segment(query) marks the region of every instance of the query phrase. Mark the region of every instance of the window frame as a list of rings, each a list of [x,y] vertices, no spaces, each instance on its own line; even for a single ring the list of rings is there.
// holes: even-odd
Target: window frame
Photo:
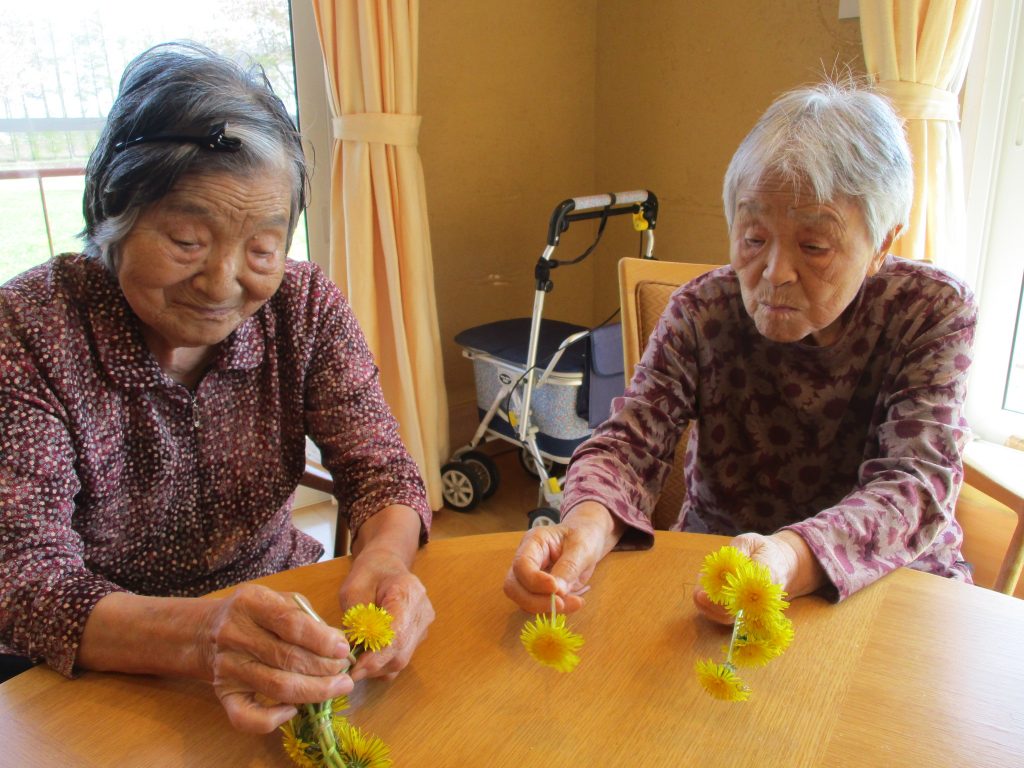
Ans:
[[[1024,45],[1024,0],[1005,0],[984,4],[965,89],[963,132],[968,175],[967,194],[968,260],[972,272],[966,276],[975,288],[979,307],[979,320],[975,335],[974,358],[968,388],[966,415],[976,436],[992,442],[1003,443],[1012,435],[1024,436],[1024,415],[1003,407],[1018,315],[1024,262],[1012,237],[1019,211],[1024,209],[1024,150],[1018,134],[1024,129],[1024,53],[1017,53]]]
[[[333,120],[323,60],[311,2],[290,0],[292,31],[292,43],[299,125],[310,170],[310,196],[306,213],[306,221],[309,259],[329,273],[330,251],[330,206],[332,155],[331,132]]]

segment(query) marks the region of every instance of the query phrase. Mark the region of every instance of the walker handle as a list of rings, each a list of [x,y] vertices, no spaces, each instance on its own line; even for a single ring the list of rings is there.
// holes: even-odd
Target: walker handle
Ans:
[[[572,198],[573,210],[579,212],[608,207],[612,205],[625,205],[645,202],[648,198],[650,193],[646,190],[633,190],[614,194],[614,198],[609,193]]]
[[[560,236],[568,227],[570,222],[585,219],[590,219],[634,213],[642,215],[648,229],[654,229],[657,221],[658,201],[654,193],[647,190],[633,190],[617,193],[608,193],[572,198],[563,201],[556,206],[549,223],[547,246],[556,246],[559,242]]]

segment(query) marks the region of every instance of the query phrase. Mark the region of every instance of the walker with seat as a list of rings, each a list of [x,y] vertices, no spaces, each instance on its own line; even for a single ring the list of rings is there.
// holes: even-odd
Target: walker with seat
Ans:
[[[593,328],[542,317],[545,297],[553,288],[552,270],[578,264],[594,251],[610,218],[630,214],[634,229],[641,234],[641,258],[652,259],[658,208],[657,196],[646,190],[565,199],[555,208],[549,222],[546,245],[535,267],[535,292],[531,317],[502,320],[466,329],[454,338],[472,364],[480,423],[470,442],[457,450],[441,470],[444,501],[449,508],[467,513],[496,491],[500,479],[492,456],[477,448],[483,443],[500,440],[516,445],[522,467],[539,480],[538,507],[528,514],[529,527],[557,523],[565,471],[574,451],[610,413],[611,400],[624,391],[621,325],[607,321]],[[599,220],[595,241],[577,258],[563,262],[552,258],[562,235],[574,221]]]

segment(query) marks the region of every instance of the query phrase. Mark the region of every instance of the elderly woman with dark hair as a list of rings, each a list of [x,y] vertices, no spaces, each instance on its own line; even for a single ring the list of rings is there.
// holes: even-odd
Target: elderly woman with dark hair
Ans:
[[[151,48],[129,65],[86,173],[84,255],[62,255],[0,287],[0,653],[46,662],[65,676],[80,668],[209,678],[235,726],[268,732],[295,713],[295,705],[348,693],[355,678],[394,674],[406,664],[434,615],[423,586],[409,571],[417,546],[427,538],[431,516],[417,468],[404,448],[378,384],[376,368],[349,307],[337,288],[312,264],[285,260],[306,196],[307,172],[299,135],[259,68],[249,71],[199,46],[179,44]],[[349,671],[345,635],[306,616],[289,596],[250,586],[217,601],[194,596],[319,559],[322,546],[291,525],[290,501],[304,468],[306,435],[318,445],[354,537],[354,562],[338,596],[343,607],[373,600],[395,615],[396,642],[387,650],[365,655]]]
[[[846,82],[796,90],[776,99],[738,148],[726,173],[723,198],[730,239],[730,263],[675,291],[623,397],[608,420],[577,451],[568,472],[561,524],[527,532],[504,583],[506,593],[527,611],[543,610],[555,592],[561,609],[572,611],[583,605],[580,595],[599,560],[614,547],[633,548],[651,546],[651,514],[682,429],[695,420],[685,455],[686,499],[674,528],[735,536],[732,543],[766,565],[792,598],[818,592],[838,601],[902,565],[969,582],[970,574],[959,553],[963,534],[952,513],[962,478],[961,453],[969,432],[962,411],[976,317],[972,295],[961,282],[934,267],[890,257],[888,249],[908,219],[913,190],[911,160],[901,123],[886,101],[868,90]],[[708,617],[728,624],[732,619],[698,587],[693,597]]]

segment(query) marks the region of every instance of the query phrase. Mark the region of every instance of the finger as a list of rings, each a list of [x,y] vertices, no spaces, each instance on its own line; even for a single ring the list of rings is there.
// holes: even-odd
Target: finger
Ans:
[[[249,656],[234,652],[223,652],[216,655],[213,662],[214,682],[216,686],[227,686],[232,690],[246,691],[260,694],[276,702],[287,704],[298,704],[321,701],[350,693],[354,683],[347,674],[316,676],[299,674],[266,665]]]
[[[570,535],[563,541],[561,554],[551,569],[551,575],[555,578],[558,595],[563,596],[578,592],[587,582],[594,571],[596,566],[595,553],[586,540],[582,540],[577,536]]]
[[[263,653],[280,653],[283,649],[273,647],[275,639],[305,651],[309,658],[316,656],[332,659],[345,659],[348,654],[348,643],[342,631],[320,622],[303,612],[290,596],[261,587],[242,588],[236,594],[233,609],[238,612],[236,621],[229,620],[221,626],[229,631],[234,640],[244,643],[247,637],[254,643],[258,642]],[[262,633],[246,631],[251,625],[263,629]],[[268,663],[276,663],[269,657],[264,659]],[[255,646],[246,650],[256,651]]]
[[[250,733],[270,733],[297,714],[297,707],[287,704],[265,705],[260,703],[252,692],[240,690],[227,690],[220,688],[217,693],[231,723],[237,730]]]
[[[559,590],[558,585],[554,577],[546,570],[560,555],[562,530],[552,534],[551,529],[559,527],[553,526],[548,528],[535,529],[527,532],[514,555],[510,573],[526,592],[536,595],[548,595]]]
[[[332,676],[346,672],[348,667],[347,654],[342,658],[321,656],[299,646],[283,641],[275,635],[258,627],[227,623],[215,634],[215,641],[219,649],[247,655],[267,666],[298,674],[316,676]]]
[[[354,681],[370,677],[378,677],[394,675],[408,665],[415,650],[425,637],[429,626],[435,618],[435,612],[422,584],[416,577],[410,574],[399,584],[391,585],[381,602],[383,607],[392,615],[395,637],[389,646],[377,652],[362,654],[351,673]]]
[[[706,618],[717,623],[725,625],[732,625],[735,621],[733,616],[722,606],[712,602],[705,590],[698,585],[693,592],[693,600],[696,606]]]
[[[503,584],[503,593],[523,610],[535,614],[542,614],[549,613],[551,609],[551,592],[536,594],[525,589],[516,578],[512,569],[510,569]],[[555,603],[557,612],[572,613],[583,607],[585,601],[580,595],[590,587],[583,587],[578,590],[562,595],[556,595]]]

